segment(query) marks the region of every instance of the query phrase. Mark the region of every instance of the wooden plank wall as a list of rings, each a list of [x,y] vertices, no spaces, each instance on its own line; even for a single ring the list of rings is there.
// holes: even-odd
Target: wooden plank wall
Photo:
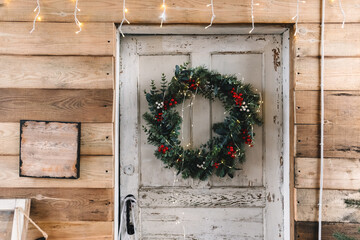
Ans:
[[[32,198],[31,216],[49,235],[49,239],[113,239],[114,174],[113,139],[114,60],[115,28],[113,22],[95,23],[87,23],[81,34],[75,34],[74,23],[38,22],[34,33],[29,34],[30,23],[26,22],[0,22],[0,170],[0,198]],[[62,179],[19,178],[19,123],[20,119],[56,121],[73,121],[82,123],[81,140],[80,178],[76,180]],[[28,239],[34,240],[42,235],[34,227],[30,225]],[[6,11],[6,7],[0,7],[0,11]],[[9,2],[9,7],[16,3]]]
[[[0,0],[0,88],[0,162],[2,170],[0,176],[0,197],[31,197],[33,201],[32,215],[50,234],[51,239],[110,239],[112,235],[113,207],[113,133],[114,37],[114,24],[121,21],[122,1],[106,0],[79,1],[79,20],[84,22],[83,31],[77,35],[73,17],[74,1],[42,1],[41,15],[43,22],[37,23],[37,30],[30,35],[34,14],[35,2],[24,0]],[[347,24],[341,29],[342,15],[337,1],[326,1],[325,84],[325,185],[324,200],[328,206],[324,210],[324,239],[331,239],[332,232],[340,230],[353,236],[360,222],[359,213],[344,206],[343,200],[352,197],[359,197],[357,191],[360,187],[359,167],[360,137],[360,99],[360,24],[359,5],[357,0],[350,0],[343,3]],[[292,82],[291,93],[294,97],[291,111],[292,141],[291,179],[292,199],[292,214],[294,221],[292,237],[303,240],[314,239],[316,235],[317,190],[319,183],[319,132],[320,40],[321,0],[308,0],[300,5],[299,32],[296,37],[291,36]],[[19,179],[17,169],[18,141],[18,121],[22,118],[48,120],[83,121],[82,146],[82,179],[74,181],[55,181],[36,179]],[[191,23],[208,24],[211,14],[206,2],[168,0],[167,20],[164,26],[169,23]],[[296,12],[296,1],[284,0],[258,0],[259,6],[255,6],[255,22],[260,23],[282,23],[293,24],[292,18]],[[214,23],[247,23],[251,20],[250,1],[214,0],[216,18]],[[128,12],[127,17],[134,24],[159,24],[160,2],[154,0],[144,1],[128,0],[127,4]]]

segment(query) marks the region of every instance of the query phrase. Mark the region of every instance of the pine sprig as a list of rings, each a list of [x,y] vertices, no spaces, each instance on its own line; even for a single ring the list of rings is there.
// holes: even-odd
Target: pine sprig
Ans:
[[[220,177],[228,176],[233,177],[238,163],[242,163],[245,159],[245,147],[253,145],[253,125],[261,125],[260,106],[260,97],[250,84],[244,84],[232,75],[222,75],[216,72],[210,71],[203,67],[190,68],[188,64],[175,66],[175,74],[169,83],[163,73],[161,80],[161,86],[158,90],[153,80],[150,85],[150,91],[144,93],[150,109],[143,116],[148,127],[143,127],[149,143],[157,147],[154,154],[159,159],[169,168],[175,168],[184,179],[190,177],[203,180],[214,174]],[[174,107],[181,104],[185,100],[195,95],[199,94],[212,101],[217,99],[222,102],[226,112],[228,113],[223,122],[214,124],[213,129],[216,135],[198,149],[186,149],[182,147],[179,138],[182,119]]]

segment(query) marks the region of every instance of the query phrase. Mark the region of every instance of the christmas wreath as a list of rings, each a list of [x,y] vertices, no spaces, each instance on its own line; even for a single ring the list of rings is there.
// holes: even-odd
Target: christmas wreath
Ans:
[[[184,179],[190,177],[205,180],[214,173],[220,177],[228,176],[233,177],[237,163],[245,161],[245,148],[254,144],[253,125],[261,125],[260,108],[261,102],[260,95],[256,93],[251,85],[242,83],[234,76],[222,75],[202,67],[190,68],[187,64],[175,67],[175,75],[168,84],[164,73],[162,77],[160,90],[156,87],[154,81],[151,82],[151,90],[144,93],[150,109],[142,116],[149,127],[143,127],[149,143],[157,147],[154,155],[164,163],[167,168],[175,168]],[[213,130],[216,134],[206,143],[195,149],[182,147],[179,138],[181,127],[182,119],[175,107],[180,105],[184,111],[184,101],[196,95],[197,93],[212,101],[217,99],[222,102],[227,114],[223,122],[213,124]]]

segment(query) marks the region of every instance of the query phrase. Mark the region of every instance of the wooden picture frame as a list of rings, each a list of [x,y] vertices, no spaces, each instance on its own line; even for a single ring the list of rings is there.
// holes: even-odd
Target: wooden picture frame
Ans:
[[[10,240],[26,240],[27,233],[28,227],[28,222],[27,218],[25,218],[23,213],[16,208],[21,208],[29,217],[30,213],[30,209],[31,201],[30,199],[0,199],[0,214],[1,212],[10,211],[14,211],[13,216],[11,232],[11,233],[8,234],[11,236]]]
[[[81,123],[77,122],[40,121],[34,120],[20,120],[20,138],[19,169],[19,176],[22,177],[47,178],[70,179],[78,179],[80,176],[80,145]]]

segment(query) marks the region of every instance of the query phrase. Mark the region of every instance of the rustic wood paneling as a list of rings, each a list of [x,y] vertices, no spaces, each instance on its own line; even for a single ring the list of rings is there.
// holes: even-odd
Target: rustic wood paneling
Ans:
[[[38,22],[36,25],[36,30],[31,35],[29,32],[32,27],[32,23],[10,22],[0,22],[0,54],[33,55],[108,55],[112,56],[114,53],[114,23],[88,23],[83,28],[82,34],[76,34],[77,28],[75,24],[59,23],[52,23]]]
[[[356,239],[360,239],[360,234],[357,230],[360,228],[360,224],[342,223],[322,222],[322,240],[334,240],[333,234],[337,232],[345,234],[350,237]],[[318,239],[318,222],[296,222],[296,227],[295,225],[296,230],[295,239],[300,240],[311,240]]]
[[[70,189],[62,188],[44,189],[38,188],[0,188],[0,198],[31,198],[31,218],[35,221],[113,221],[113,213],[112,209],[113,205],[113,189],[78,189],[68,188]]]
[[[79,122],[112,122],[113,90],[68,90],[46,89],[0,89],[0,107],[1,115],[0,122],[13,122],[21,120],[33,120]]]
[[[249,188],[224,188],[202,189],[174,188],[153,188],[141,188],[139,192],[139,206],[142,207],[212,207],[210,208],[219,207],[265,207],[265,190],[263,187]]]
[[[354,125],[359,122],[352,121],[350,122],[346,122],[346,117],[344,117],[343,124],[348,124],[350,125],[330,124],[325,126],[325,140],[324,145],[325,153],[324,153],[326,157],[353,158],[360,158],[360,125]],[[355,115],[358,110],[349,110],[349,114],[351,111]],[[348,104],[346,104],[345,109],[347,108]],[[357,101],[359,104],[359,100],[354,100]]]
[[[113,141],[112,137],[113,125],[112,123],[83,123],[81,126],[81,144],[80,151],[81,155],[112,155],[113,150]],[[20,127],[19,123],[0,123],[0,155],[19,155],[19,139]]]
[[[327,121],[327,123],[347,125],[352,125],[360,123],[360,91],[327,91],[325,100],[326,102],[325,118]]]
[[[322,217],[323,221],[334,222],[349,222],[360,223],[360,211],[356,208],[347,207],[343,200],[348,199],[360,199],[360,191],[330,190],[324,190],[323,195],[323,204]],[[315,189],[297,189],[296,193],[297,211],[295,215],[295,221],[318,221],[318,211],[319,191]]]
[[[19,172],[20,176],[30,177],[65,178],[75,179],[79,178],[80,144],[79,140],[80,136],[80,123],[47,122],[39,121],[21,121],[20,152],[20,161]]]
[[[30,88],[83,89],[112,89],[114,80],[113,67],[113,57],[91,57],[73,56],[69,57],[57,56],[0,56],[0,66],[2,66],[0,74],[0,88]]]
[[[360,158],[360,125],[347,125],[325,124],[324,129],[324,156],[332,158]],[[320,125],[296,125],[296,157],[320,157]]]
[[[312,124],[319,123],[320,121],[320,110],[319,112],[320,106],[320,92],[318,91],[296,91],[295,94],[295,123],[298,124]]]
[[[0,187],[5,188],[24,188],[28,187],[37,188],[55,188],[59,187],[66,188],[113,188],[113,156],[84,156],[80,158],[80,178],[75,180],[73,179],[45,179],[23,177],[19,177],[19,156],[0,156],[0,167],[1,171],[0,178]]]
[[[325,56],[335,56],[339,57],[346,56],[360,56],[360,24],[350,24],[346,25],[346,28],[342,28],[340,24],[327,24],[325,30]],[[299,24],[299,33],[295,39],[296,56],[300,57],[313,56],[320,56],[320,24]]]
[[[352,125],[360,121],[360,112],[356,110],[360,109],[360,91],[326,91],[324,96],[325,100],[325,123],[337,124],[346,125]],[[320,91],[296,91],[295,95],[296,105],[296,124],[315,124],[320,122]]]
[[[102,123],[94,124],[86,123],[82,124],[81,135],[81,144],[80,151],[82,155],[113,155],[113,145],[114,147],[113,138],[113,123]]]
[[[295,126],[295,156],[300,157],[319,157],[320,155],[320,129],[319,125],[299,125]],[[325,140],[327,139],[326,137]],[[326,146],[325,144],[324,147]]]
[[[330,158],[326,158],[324,162],[324,189],[349,189],[356,190],[360,189],[360,177],[359,173],[360,165],[359,159]],[[296,158],[295,163],[295,186],[298,188],[319,188],[320,170],[320,159],[316,158]]]
[[[325,86],[324,84],[325,90],[360,90],[360,58],[325,58]],[[296,90],[320,90],[320,59],[316,57],[305,57],[303,58],[295,58],[295,72]]]
[[[84,22],[84,26],[89,22],[120,22],[122,18],[122,1],[106,0],[88,0],[80,2],[78,6],[82,10],[78,13],[78,17],[81,22]],[[34,13],[33,11],[36,6],[36,2],[23,0],[19,1],[0,0],[0,21],[24,21],[28,22],[32,21],[34,17]],[[41,2],[41,21],[58,22],[74,22],[74,15],[73,17],[75,2],[71,1],[65,1],[49,0]]]
[[[185,0],[181,1],[172,0],[167,2],[167,16],[166,23],[209,23],[211,16],[210,8],[206,8],[206,2]],[[122,8],[121,1],[101,0],[102,1],[91,0],[78,3],[81,10],[79,16],[79,20],[85,23],[90,21],[105,22],[120,22],[122,18]],[[296,2],[285,0],[268,1],[264,0],[258,0],[259,6],[255,6],[256,22],[275,23],[293,23],[292,17],[296,14]],[[250,1],[241,2],[221,0],[216,2],[215,9],[216,16],[215,23],[223,23],[246,22],[251,21],[250,8]],[[125,4],[129,10],[127,15],[131,23],[158,23],[161,12],[161,2],[152,0],[150,1],[129,1]],[[34,16],[33,10],[36,4],[25,0],[17,1],[1,0],[0,11],[0,21],[32,21]],[[52,0],[41,3],[41,11],[42,21],[73,22],[74,3],[70,1],[58,1]],[[320,22],[320,2],[313,0],[309,0],[305,3],[300,5],[301,22]],[[326,1],[326,22],[342,22],[342,17],[337,2]],[[355,0],[343,2],[344,11],[346,12],[346,20],[349,22],[359,22],[358,8]]]
[[[51,221],[53,222],[39,222],[38,220],[37,224],[49,235],[49,239],[60,240],[113,240],[113,222],[93,222],[89,221],[69,222]],[[43,236],[41,234],[33,225],[29,224],[27,240],[33,240]]]

